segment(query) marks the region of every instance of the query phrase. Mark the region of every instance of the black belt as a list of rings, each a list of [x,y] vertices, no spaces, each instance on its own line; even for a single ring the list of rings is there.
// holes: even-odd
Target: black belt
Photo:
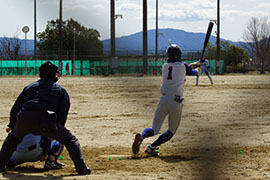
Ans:
[[[179,95],[174,95],[175,97],[174,101],[176,101],[178,103],[183,103],[181,102],[185,99],[183,98]],[[165,96],[167,94],[161,94]]]
[[[185,99],[181,97],[182,96],[176,95],[174,101],[178,103],[183,103],[181,102]]]
[[[26,149],[28,149],[30,151],[36,148],[37,148],[37,144],[35,144],[30,146]]]

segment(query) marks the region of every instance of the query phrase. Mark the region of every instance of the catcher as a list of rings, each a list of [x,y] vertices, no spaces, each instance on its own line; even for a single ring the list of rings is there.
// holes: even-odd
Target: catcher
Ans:
[[[70,105],[69,95],[63,87],[56,83],[59,78],[59,69],[55,65],[48,61],[40,66],[39,71],[40,80],[32,83],[25,87],[15,102],[10,113],[10,120],[8,127],[12,130],[8,135],[4,142],[3,142],[0,154],[0,172],[4,172],[14,151],[15,151],[17,146],[22,140],[24,136],[30,133],[49,137],[56,140],[65,146],[70,155],[71,158],[74,163],[76,171],[80,175],[86,175],[91,173],[91,170],[85,164],[79,141],[65,126]]]
[[[38,136],[31,134],[27,134],[23,139],[21,143],[17,146],[16,150],[12,155],[8,165],[6,166],[11,167],[13,167],[23,163],[28,162],[45,161],[44,169],[61,169],[64,164],[57,162],[57,160],[61,154],[63,150],[64,146],[57,141],[56,140],[52,140],[45,136]],[[11,132],[9,128],[7,128],[7,132]]]

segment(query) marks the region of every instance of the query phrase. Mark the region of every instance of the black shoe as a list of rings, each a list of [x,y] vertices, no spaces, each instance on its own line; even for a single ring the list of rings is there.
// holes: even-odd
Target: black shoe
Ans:
[[[16,166],[16,164],[15,164],[10,161],[9,162],[6,166],[8,168],[12,168]]]
[[[159,156],[160,155],[159,152],[159,148],[157,147],[153,147],[150,145],[148,145],[145,151],[147,153],[153,156]]]
[[[60,169],[64,166],[66,166],[62,163],[60,163],[56,161],[50,162],[51,161],[46,161],[44,166],[44,170],[45,169],[49,170]]]
[[[142,135],[139,133],[138,132],[135,136],[135,138],[132,146],[132,150],[135,155],[139,153],[140,146],[142,142]]]
[[[0,166],[0,172],[5,172],[6,168],[6,166]]]
[[[81,171],[78,171],[78,175],[86,175],[91,174],[91,169],[87,167],[87,168]]]

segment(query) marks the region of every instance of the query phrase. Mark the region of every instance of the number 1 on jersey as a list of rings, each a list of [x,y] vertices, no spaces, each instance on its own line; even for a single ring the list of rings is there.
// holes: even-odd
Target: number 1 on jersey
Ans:
[[[169,72],[168,73],[167,80],[172,80],[173,78],[172,79],[172,74],[173,66],[170,66],[168,69]]]

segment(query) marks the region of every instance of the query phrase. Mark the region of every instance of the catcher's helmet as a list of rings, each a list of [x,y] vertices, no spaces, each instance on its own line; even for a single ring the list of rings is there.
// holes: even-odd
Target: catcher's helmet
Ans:
[[[51,78],[52,79],[56,82],[59,78],[59,73],[60,75],[58,67],[53,64],[49,61],[46,61],[45,63],[40,66],[39,71],[39,75],[41,79],[47,78]]]
[[[181,55],[182,55],[181,51],[178,45],[174,44],[171,44],[168,48],[166,53],[168,58],[177,59],[181,59]]]

